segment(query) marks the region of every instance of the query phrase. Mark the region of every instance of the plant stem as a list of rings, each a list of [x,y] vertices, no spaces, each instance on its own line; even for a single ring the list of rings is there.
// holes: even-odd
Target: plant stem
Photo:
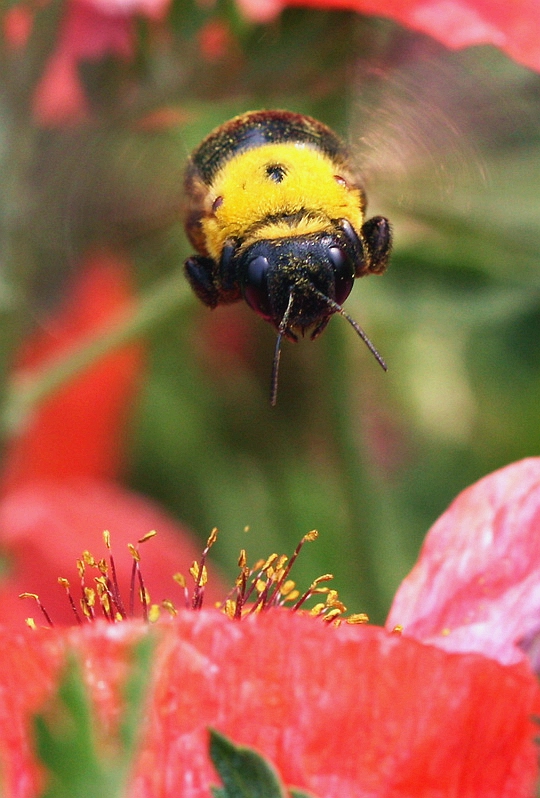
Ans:
[[[381,592],[381,575],[377,558],[377,536],[381,518],[381,510],[384,500],[375,465],[362,445],[362,432],[358,433],[358,424],[362,426],[361,409],[354,419],[351,413],[350,384],[346,376],[350,367],[344,333],[336,325],[328,330],[326,341],[328,359],[329,393],[333,423],[333,431],[347,505],[349,521],[349,526],[345,540],[352,571],[349,578],[356,584],[359,598],[372,620],[382,622],[386,610]],[[368,367],[374,365],[368,360]]]
[[[182,272],[176,272],[162,280],[141,296],[136,306],[120,315],[108,329],[88,337],[86,341],[70,352],[54,359],[38,370],[16,375],[8,384],[4,406],[0,414],[0,428],[4,436],[9,437],[19,432],[32,412],[46,399],[71,379],[85,370],[108,353],[138,338],[161,321],[170,313],[177,310],[191,298]]]

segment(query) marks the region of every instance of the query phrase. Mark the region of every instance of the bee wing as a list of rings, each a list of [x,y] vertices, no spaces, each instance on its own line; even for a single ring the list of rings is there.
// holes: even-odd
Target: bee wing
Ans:
[[[81,255],[95,244],[128,245],[136,243],[148,234],[181,235],[181,208],[183,200],[183,176],[187,150],[180,135],[171,129],[146,130],[134,124],[90,125],[55,130],[42,135],[37,149],[32,177],[32,202],[28,210],[28,228],[40,270],[37,276],[34,309],[38,317],[49,309],[62,294],[62,287],[67,275],[75,268]],[[154,248],[157,260],[159,250],[168,244],[160,241]]]
[[[182,195],[182,176],[185,163],[185,154],[177,139],[166,131],[149,131],[118,127],[109,129],[89,126],[71,130],[59,131],[42,145],[36,177],[42,216],[37,229],[46,240],[52,226],[62,234],[59,244],[69,249],[75,235],[93,235],[104,233],[128,234],[138,229],[150,229],[165,224],[177,215]]]
[[[472,212],[477,218],[483,209],[485,219],[498,226],[511,223],[506,202],[501,202],[503,190],[522,189],[514,182],[529,175],[508,175],[504,182],[500,174],[503,158],[510,164],[512,153],[523,155],[527,142],[537,142],[540,126],[539,77],[513,63],[495,50],[487,60],[485,48],[452,53],[425,36],[401,33],[393,38],[385,51],[359,65],[356,78],[357,96],[350,133],[350,141],[366,186],[370,205],[380,206],[389,215],[432,218],[452,213],[463,219]]]

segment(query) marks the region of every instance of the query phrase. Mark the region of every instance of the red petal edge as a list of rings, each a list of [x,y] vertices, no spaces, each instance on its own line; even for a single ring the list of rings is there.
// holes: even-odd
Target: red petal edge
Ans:
[[[401,624],[405,634],[452,651],[478,651],[507,664],[521,660],[525,655],[517,646],[522,640],[534,638],[540,630],[540,458],[528,458],[490,474],[461,493],[428,532],[417,563],[398,590],[387,621],[387,629]]]
[[[256,0],[241,0],[240,5],[248,17],[256,20],[261,17],[266,21],[287,5],[300,5],[321,8],[348,9],[371,15],[388,17],[405,26],[432,36],[452,50],[472,45],[491,44],[501,49],[518,62],[540,72],[540,12],[538,0],[514,0],[504,3],[494,0],[314,0],[264,0],[264,16],[258,12]]]

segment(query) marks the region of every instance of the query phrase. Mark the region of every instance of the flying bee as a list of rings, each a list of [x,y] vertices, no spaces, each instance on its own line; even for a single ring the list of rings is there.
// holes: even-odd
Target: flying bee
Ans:
[[[385,271],[391,247],[391,232],[388,220],[380,216],[365,220],[366,196],[343,142],[325,125],[308,116],[276,110],[248,112],[229,121],[211,132],[189,158],[185,180],[186,210],[185,229],[197,253],[185,261],[186,275],[197,297],[210,308],[244,299],[250,307],[277,329],[271,384],[271,404],[275,406],[282,337],[295,341],[309,329],[314,340],[325,328],[331,316],[337,312],[346,318],[385,370],[385,362],[360,326],[341,307],[351,291],[355,278]]]

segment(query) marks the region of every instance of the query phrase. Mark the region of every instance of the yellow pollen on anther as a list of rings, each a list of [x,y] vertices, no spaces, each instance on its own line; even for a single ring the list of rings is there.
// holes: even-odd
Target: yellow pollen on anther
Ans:
[[[352,614],[345,619],[345,622],[349,624],[365,624],[369,622],[369,618],[367,614],[363,613],[355,613],[357,614]]]
[[[146,605],[150,605],[150,596],[146,588],[140,588],[139,591],[139,595],[140,601]]]
[[[89,607],[95,607],[96,595],[95,590],[86,586],[84,589],[84,600]]]
[[[335,610],[342,614],[347,611],[347,607],[339,600],[337,599],[331,602],[327,602],[327,607],[331,607],[333,612]]]
[[[275,565],[275,570],[278,571],[282,570],[286,564],[289,558],[285,555],[281,555],[278,559],[276,564]]]
[[[38,629],[34,619],[31,617],[29,617],[25,619],[26,626],[27,625],[30,629],[34,630]]]
[[[284,582],[284,583],[281,587],[280,591],[283,596],[287,596],[294,590],[295,586],[295,582],[292,580],[288,580]]]
[[[260,570],[266,571],[275,563],[278,558],[278,557],[277,553],[272,553],[268,558],[261,567]]]
[[[166,599],[162,601],[162,605],[164,609],[166,609],[169,614],[173,617],[177,615],[177,611],[172,601]]]
[[[200,566],[198,562],[194,562],[190,568],[190,573],[193,578],[195,582],[202,586],[206,585],[208,579],[206,566],[203,566],[202,571],[200,570]]]
[[[178,572],[173,575],[173,579],[180,587],[185,588],[186,586],[186,581],[184,576],[179,572]]]
[[[107,549],[110,550],[111,548],[111,542],[110,533],[108,530],[104,530],[103,533],[103,538]]]
[[[325,614],[323,618],[326,622],[330,622],[335,619],[341,615],[341,610],[336,608],[331,610]]]
[[[128,549],[132,557],[136,562],[140,562],[140,554],[136,547],[132,544],[128,542]]]
[[[155,530],[151,530],[143,536],[138,540],[138,543],[143,543],[151,539],[157,535],[157,531]]]
[[[223,606],[223,610],[228,617],[232,619],[235,617],[236,609],[236,603],[232,600],[228,599]]]
[[[312,530],[303,537],[303,541],[307,542],[311,542],[317,539],[318,535],[319,534],[317,530]]]
[[[313,588],[324,582],[330,581],[334,578],[332,574],[325,574],[320,576],[313,581],[312,586]]]

